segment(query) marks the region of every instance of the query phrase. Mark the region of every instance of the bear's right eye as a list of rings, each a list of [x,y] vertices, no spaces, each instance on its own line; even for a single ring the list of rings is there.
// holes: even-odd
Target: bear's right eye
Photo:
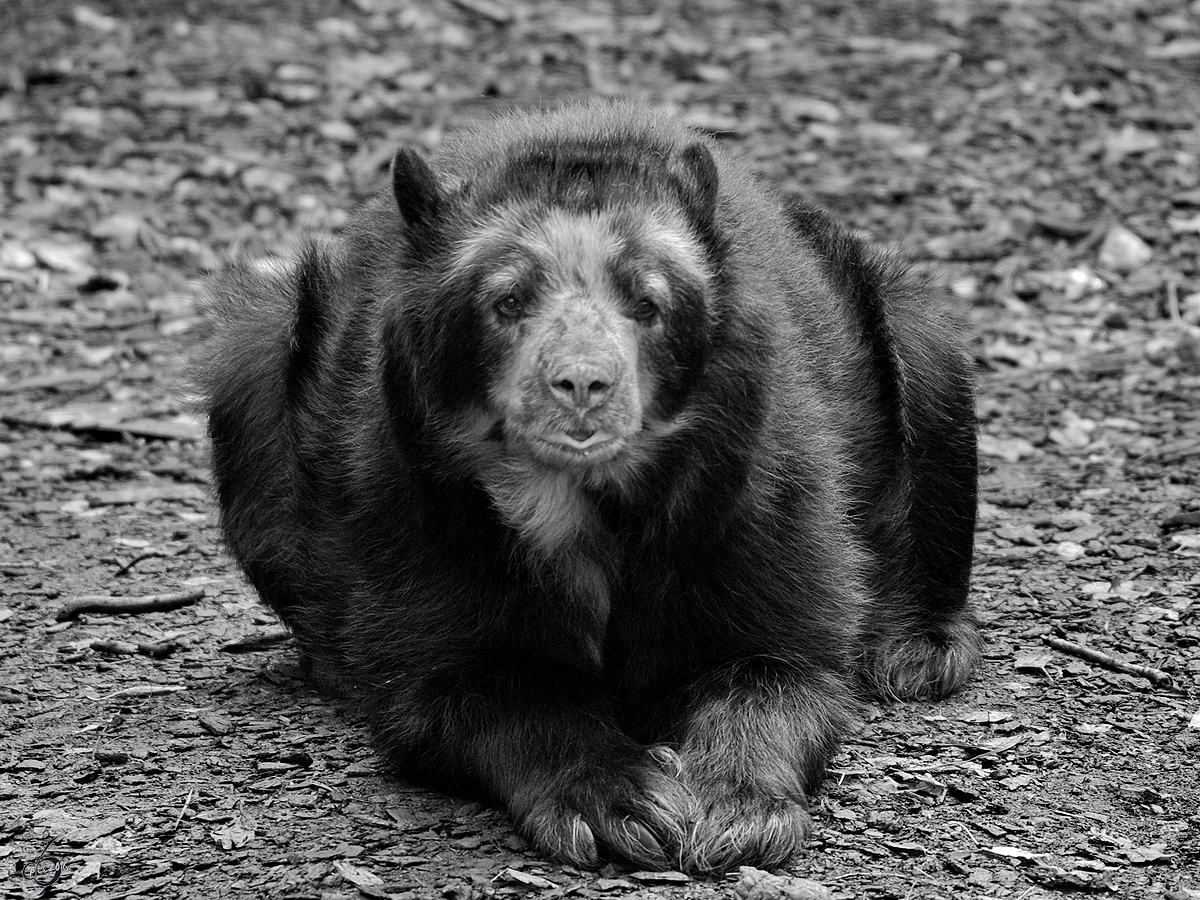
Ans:
[[[633,311],[634,318],[641,323],[649,325],[654,323],[659,318],[660,312],[658,304],[655,299],[648,295],[642,295],[635,300]]]
[[[495,302],[494,307],[498,315],[507,318],[516,318],[521,316],[524,311],[524,305],[521,299],[514,294],[510,293],[503,296]]]

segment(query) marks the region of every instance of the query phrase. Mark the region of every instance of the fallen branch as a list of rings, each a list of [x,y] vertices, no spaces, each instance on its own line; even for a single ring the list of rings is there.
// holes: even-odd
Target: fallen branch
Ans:
[[[137,653],[137,644],[130,642],[111,640],[97,640],[90,643],[89,647],[93,651],[107,655],[132,655]]]
[[[96,640],[89,645],[93,651],[109,655],[131,655],[139,653],[157,659],[165,658],[179,648],[178,642],[171,640],[154,643],[135,643],[116,640]]]
[[[158,611],[169,611],[193,604],[204,597],[203,587],[174,594],[151,595],[139,597],[90,596],[77,598],[66,603],[56,614],[56,620],[61,622],[73,619],[83,613],[120,614],[136,614]]]
[[[128,562],[120,566],[114,574],[118,577],[125,575],[137,564],[147,559],[156,558],[167,558],[168,554],[160,550],[149,550],[134,557]]]
[[[151,643],[138,643],[137,648],[137,652],[155,659],[162,659],[174,653],[180,646],[179,642],[172,640],[166,640],[161,642]]]
[[[173,686],[169,685],[147,685],[121,689],[105,695],[83,694],[86,699],[98,702],[108,701],[117,698],[145,698],[186,691],[188,686],[182,685]]]
[[[248,635],[234,641],[221,645],[220,651],[230,653],[247,653],[265,651],[281,645],[291,640],[292,636],[291,632],[284,630],[276,630],[257,634]]]
[[[1172,677],[1167,673],[1151,667],[1122,661],[1107,653],[1055,637],[1046,636],[1042,639],[1050,647],[1064,653],[1092,663],[1100,667],[1116,672],[1145,678],[1157,687],[1170,686],[1173,682]]]
[[[194,795],[195,788],[191,787],[189,792],[177,817],[174,823],[168,831],[173,832],[177,831],[180,824],[189,807]]]
[[[1165,519],[1160,523],[1160,527],[1164,530],[1200,525],[1200,511],[1195,512],[1182,512],[1171,515]],[[1196,447],[1200,447],[1199,442]]]

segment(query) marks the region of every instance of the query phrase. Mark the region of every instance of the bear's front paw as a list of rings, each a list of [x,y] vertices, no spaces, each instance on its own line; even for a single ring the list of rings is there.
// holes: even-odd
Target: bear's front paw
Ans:
[[[685,869],[697,872],[720,873],[748,864],[768,868],[784,864],[802,847],[812,830],[812,821],[804,799],[777,798],[753,793],[728,794],[710,793],[699,797],[699,806],[684,845],[682,856]]]
[[[974,624],[964,618],[943,626],[934,634],[884,634],[867,641],[862,664],[862,675],[874,693],[886,700],[936,699],[954,692],[965,683],[980,657],[980,640]]]
[[[618,858],[641,869],[663,869],[677,866],[691,799],[679,781],[656,766],[652,761],[585,771],[579,766],[540,790],[531,784],[528,794],[534,796],[526,812],[515,810],[518,830],[544,854],[559,861],[585,867],[598,867],[601,857]]]

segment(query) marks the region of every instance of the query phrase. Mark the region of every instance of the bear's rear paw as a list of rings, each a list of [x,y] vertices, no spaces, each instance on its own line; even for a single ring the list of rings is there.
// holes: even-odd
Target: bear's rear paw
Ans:
[[[940,634],[894,634],[870,639],[865,649],[862,668],[862,676],[874,693],[884,699],[908,700],[941,698],[959,689],[969,677],[980,656],[980,642],[974,623],[967,619],[961,619],[941,628]]]
[[[516,810],[517,828],[544,854],[559,861],[594,869],[603,857],[615,857],[642,869],[664,869],[676,866],[691,802],[689,794],[677,779],[648,762],[621,768],[585,771],[578,767],[541,790],[531,784],[529,794],[539,794],[524,815]]]
[[[744,797],[731,796],[704,800],[685,841],[682,855],[685,871],[715,873],[726,872],[740,865],[752,865],[768,868],[784,865],[802,847],[812,830],[812,823],[806,804],[793,800],[762,796]]]

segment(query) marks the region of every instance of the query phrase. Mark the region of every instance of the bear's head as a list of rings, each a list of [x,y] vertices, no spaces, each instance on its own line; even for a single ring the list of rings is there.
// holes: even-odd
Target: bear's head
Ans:
[[[398,357],[390,368],[409,384],[407,406],[422,409],[419,427],[444,455],[483,475],[495,495],[506,478],[528,495],[531,483],[629,489],[661,440],[679,429],[710,352],[716,314],[713,295],[721,249],[717,237],[718,173],[712,154],[702,142],[655,147],[571,136],[525,142],[463,177],[438,175],[415,151],[401,150],[393,162],[393,193],[404,226],[406,301],[385,350]]]

